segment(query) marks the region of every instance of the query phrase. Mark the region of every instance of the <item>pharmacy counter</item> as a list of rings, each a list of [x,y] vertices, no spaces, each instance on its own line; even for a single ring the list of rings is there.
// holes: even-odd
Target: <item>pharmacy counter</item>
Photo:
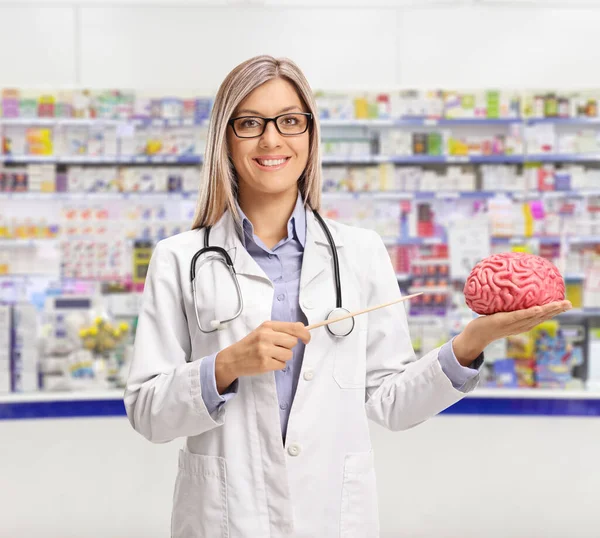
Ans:
[[[513,389],[478,389],[442,413],[456,415],[514,415],[543,416],[600,416],[600,392],[577,390]],[[0,420],[55,418],[110,417],[124,416],[123,393],[119,390],[99,392],[48,393],[12,394],[0,395]]]

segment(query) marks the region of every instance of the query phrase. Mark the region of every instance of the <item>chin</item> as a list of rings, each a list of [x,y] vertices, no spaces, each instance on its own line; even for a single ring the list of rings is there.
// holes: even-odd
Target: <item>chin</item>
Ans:
[[[295,192],[297,189],[297,183],[284,187],[275,188],[272,186],[261,186],[255,190],[261,194],[270,196],[274,196],[283,195],[288,193],[293,190]]]
[[[246,183],[246,187],[249,191],[253,191],[260,194],[273,196],[282,195],[298,188],[298,180],[284,180],[286,181],[279,180],[275,177],[272,176],[268,178]]]

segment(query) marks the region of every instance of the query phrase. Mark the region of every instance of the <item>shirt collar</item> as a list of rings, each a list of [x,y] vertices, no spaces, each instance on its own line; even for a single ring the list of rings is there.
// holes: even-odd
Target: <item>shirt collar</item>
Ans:
[[[288,238],[295,236],[303,248],[305,247],[306,237],[306,212],[300,191],[299,191],[294,209],[287,226],[288,234]],[[242,224],[242,230],[240,234],[240,238],[243,244],[246,249],[248,240],[253,241],[254,232],[252,224],[242,210],[236,197],[236,208]]]

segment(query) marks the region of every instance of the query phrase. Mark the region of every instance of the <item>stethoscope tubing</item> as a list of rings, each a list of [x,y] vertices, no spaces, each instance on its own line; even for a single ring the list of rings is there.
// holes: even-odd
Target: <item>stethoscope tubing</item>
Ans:
[[[210,236],[211,226],[205,228],[204,243],[204,247],[196,252],[191,260],[190,275],[194,305],[195,314],[199,329],[205,333],[212,333],[239,316],[243,310],[243,298],[235,270],[233,262],[227,251],[223,248],[218,246],[210,246]],[[230,318],[223,320],[214,320],[211,322],[212,330],[207,330],[202,327],[199,317],[196,299],[196,287],[195,283],[196,275],[196,265],[199,257],[209,252],[213,252],[221,256],[214,259],[224,264],[228,269],[234,282],[239,302],[238,308],[235,314]],[[314,215],[326,236],[330,247],[332,257],[336,299],[336,308],[329,313],[327,319],[340,317],[340,313],[350,313],[342,307],[342,294],[339,261],[335,243],[333,238],[324,220],[317,211],[313,210]],[[331,334],[337,337],[346,336],[352,332],[354,325],[354,320],[352,317],[350,329],[341,334],[336,334],[333,330],[330,325],[325,326]]]

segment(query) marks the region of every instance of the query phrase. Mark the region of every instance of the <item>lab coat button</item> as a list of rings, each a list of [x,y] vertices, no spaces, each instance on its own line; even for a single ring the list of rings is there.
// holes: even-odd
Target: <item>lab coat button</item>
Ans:
[[[292,456],[298,456],[301,450],[299,445],[295,444],[291,444],[288,448],[288,453]]]
[[[308,370],[304,372],[303,376],[306,381],[310,381],[312,380],[314,376],[314,372],[312,370]]]
[[[305,300],[304,302],[303,300],[303,306],[308,309],[312,309],[313,308],[313,304],[309,301]]]

